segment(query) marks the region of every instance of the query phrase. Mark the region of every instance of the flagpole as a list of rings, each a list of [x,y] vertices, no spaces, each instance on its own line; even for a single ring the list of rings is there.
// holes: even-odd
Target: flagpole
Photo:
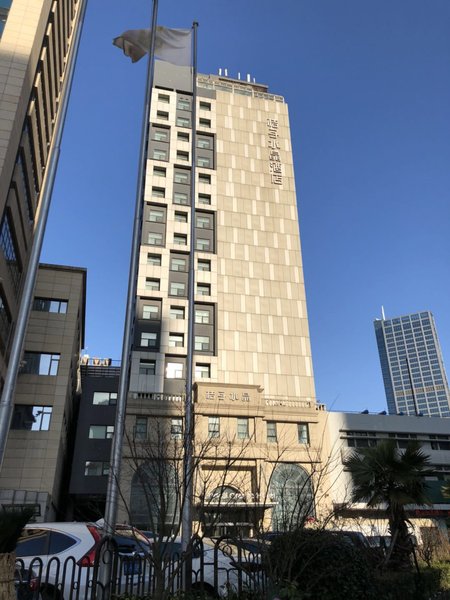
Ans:
[[[193,22],[193,33],[192,94],[192,110],[191,161],[191,183],[190,187],[191,203],[190,242],[190,254],[188,280],[188,343],[185,410],[184,457],[184,492],[182,516],[182,552],[187,552],[192,536],[193,488],[193,448],[194,436],[193,377],[194,367],[193,360],[194,352],[195,288],[195,210],[196,188],[196,158],[197,72],[197,34],[198,22]],[[189,578],[185,577],[185,584],[189,585]]]
[[[140,246],[144,206],[143,197],[144,193],[147,157],[146,155],[149,130],[151,100],[154,75],[154,54],[157,22],[158,0],[153,0],[153,7],[151,25],[150,49],[148,57],[144,111],[141,128],[141,139],[134,222],[130,262],[123,342],[114,434],[112,442],[110,465],[104,517],[105,525],[104,532],[106,536],[114,533],[117,515],[119,492],[119,484],[125,424],[126,410],[130,376],[132,347],[135,317]]]
[[[39,212],[36,219],[36,225],[25,279],[21,297],[2,395],[0,403],[0,470],[2,465],[5,453],[14,403],[14,395],[17,379],[35,286],[43,242],[60,153],[60,149],[76,63],[87,1],[80,2],[78,23],[72,39],[72,46],[69,51],[67,66],[60,98],[60,107],[56,117],[53,140],[50,147],[48,164],[44,176],[39,204]]]

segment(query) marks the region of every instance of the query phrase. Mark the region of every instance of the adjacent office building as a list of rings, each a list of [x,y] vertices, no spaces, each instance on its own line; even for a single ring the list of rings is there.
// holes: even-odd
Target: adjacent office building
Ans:
[[[78,407],[77,400],[80,386],[78,365],[80,352],[84,342],[86,271],[80,268],[51,265],[40,265],[32,310],[24,346],[24,353],[16,389],[13,417],[0,476],[0,505],[5,507],[30,506],[34,507],[36,520],[43,521],[62,520],[67,516],[70,464],[73,452],[74,424]]]
[[[120,372],[120,367],[109,359],[83,356],[80,364],[81,386],[73,458],[71,468],[69,513],[72,519],[83,521],[95,521],[104,515],[111,450],[111,441],[114,434],[117,396]]]
[[[408,415],[394,415],[330,412],[327,417],[327,436],[333,459],[333,469],[332,484],[327,491],[335,519],[330,524],[340,529],[360,530],[367,535],[389,535],[388,524],[383,506],[369,506],[365,503],[351,503],[352,482],[350,473],[343,466],[343,462],[352,452],[376,446],[387,441],[394,443],[401,453],[410,442],[418,443],[430,460],[429,472],[425,475],[426,493],[429,503],[425,505],[407,505],[406,510],[417,539],[430,528],[437,527],[447,537],[450,514],[450,499],[443,496],[442,487],[450,482],[450,434],[447,420],[439,418],[424,418]]]
[[[450,393],[433,316],[431,312],[426,311],[389,319],[378,319],[374,321],[375,330],[389,413],[394,414],[416,415],[450,417]]]
[[[39,216],[40,199],[58,112],[68,59],[83,0],[10,0],[0,3],[0,253],[0,384],[4,379],[12,335],[36,223]]]
[[[201,492],[203,498],[227,497],[236,499],[236,512],[246,504],[253,516],[268,506],[254,498],[267,496],[268,471],[273,468],[281,446],[287,446],[278,477],[292,476],[292,494],[301,493],[295,482],[305,482],[311,470],[311,448],[320,446],[323,410],[316,404],[304,284],[288,113],[284,98],[270,93],[266,85],[214,75],[198,75],[197,122],[192,122],[192,87],[188,70],[157,62],[151,112],[138,285],[137,310],[127,414],[127,437],[144,443],[155,432],[155,419],[167,419],[167,439],[181,439],[184,426],[182,400],[186,385],[188,318],[188,266],[194,260],[195,271],[194,318],[195,420],[196,438],[217,439],[225,437],[238,445],[248,439],[245,458],[234,480],[218,474],[222,468],[211,466],[211,490]],[[120,515],[149,528],[145,520],[146,504],[137,472],[129,472],[123,467],[123,485],[130,488],[128,507]],[[193,175],[191,156],[192,128],[197,131],[195,211],[191,211],[190,182]],[[195,253],[190,253],[190,220],[195,219]],[[234,518],[249,532],[252,519],[248,515]],[[232,522],[230,500],[223,522]],[[125,448],[125,465],[130,462]]]
[[[39,219],[41,196],[44,183],[65,81],[67,65],[84,0],[5,0],[0,3],[0,392],[3,387],[16,320],[35,229]],[[6,506],[25,504],[34,506],[37,520],[59,518],[64,514],[64,494],[67,490],[67,460],[70,453],[70,431],[74,414],[78,356],[84,333],[85,272],[81,269],[45,265],[40,268],[31,318],[26,339],[21,372],[17,383],[13,418],[0,477],[0,503]]]

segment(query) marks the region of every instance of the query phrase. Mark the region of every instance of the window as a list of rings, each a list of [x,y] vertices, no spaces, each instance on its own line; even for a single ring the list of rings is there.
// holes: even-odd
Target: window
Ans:
[[[211,292],[211,288],[210,284],[204,284],[198,283],[197,286],[196,291],[197,295],[206,296],[210,296]]]
[[[153,151],[152,158],[155,160],[160,160],[167,161],[167,150],[163,149],[154,148]]]
[[[211,175],[203,173],[199,173],[199,183],[210,184],[211,184]]]
[[[161,246],[163,245],[163,237],[162,233],[158,233],[152,232],[148,234],[148,237],[147,241],[148,245]]]
[[[53,313],[66,314],[67,312],[68,300],[62,300],[46,298],[36,297],[33,302],[33,310],[37,311]]]
[[[170,319],[179,320],[184,320],[185,316],[185,311],[184,307],[180,307],[172,306],[170,308]]]
[[[298,423],[298,443],[308,445],[309,443],[309,427],[308,423]]]
[[[271,421],[267,421],[267,442],[277,442],[277,435],[276,422]]]
[[[147,256],[147,264],[150,264],[154,266],[161,266],[161,255],[159,254],[154,254],[148,253]]]
[[[199,122],[200,127],[207,128],[211,128],[211,120],[209,119],[201,118],[200,117]],[[198,146],[201,147],[207,147],[205,146]],[[207,146],[208,148],[211,146]]]
[[[159,111],[158,109],[157,114],[157,118],[161,120],[168,120],[169,116],[169,113],[165,111]]]
[[[188,161],[189,159],[189,153],[185,151],[180,151],[178,150],[176,154],[176,156],[177,160],[182,161]]]
[[[9,270],[15,291],[18,290],[22,268],[18,260],[18,253],[10,222],[9,214],[5,214],[0,231],[0,246],[3,251]]]
[[[109,462],[95,461],[85,461],[85,467],[84,476],[105,476],[109,474]]]
[[[49,431],[52,412],[52,406],[45,406],[27,405],[15,404],[11,425],[11,429],[19,430],[38,431]]]
[[[211,159],[208,157],[197,156],[197,166],[204,168],[211,168]]]
[[[178,141],[189,142],[189,134],[185,132],[179,132],[178,131],[177,136]]]
[[[182,418],[172,418],[171,421],[171,427],[170,431],[171,439],[182,439],[183,435],[183,425]]]
[[[164,209],[152,208],[151,207],[148,213],[148,221],[153,222],[164,223],[165,221],[165,213]],[[152,188],[155,189],[157,188]]]
[[[212,416],[208,417],[208,437],[210,438],[214,438],[219,437],[220,433],[220,421],[219,417],[215,416]]]
[[[195,350],[198,351],[209,351],[210,347],[210,340],[209,336],[195,336]]]
[[[159,311],[158,306],[152,305],[144,305],[143,307],[142,318],[145,319],[159,319]]]
[[[196,227],[199,228],[211,229],[211,225],[212,219],[211,215],[207,214],[197,214],[196,217]]]
[[[187,117],[180,117],[180,116],[176,118],[176,125],[179,127],[189,128],[190,126],[190,119]]]
[[[199,204],[207,205],[211,205],[211,195],[209,194],[199,194],[198,196],[198,200]]]
[[[134,436],[135,440],[143,440],[147,439],[147,424],[148,422],[147,417],[144,417],[136,416],[136,418],[134,430]]]
[[[189,202],[189,198],[187,193],[181,192],[174,192],[173,197],[173,202],[174,204],[183,205],[188,205]]]
[[[139,365],[139,374],[142,375],[155,375],[156,373],[156,361],[154,360],[141,359]]]
[[[169,132],[168,130],[164,130],[158,129],[160,130],[155,130],[153,133],[153,138],[156,142],[157,141],[167,142],[169,138]]]
[[[41,375],[45,375],[56,376],[58,372],[58,368],[60,359],[60,354],[51,354],[35,352],[24,352],[22,373]]]
[[[170,283],[169,294],[171,296],[178,296],[182,297],[186,296],[186,284],[181,282],[172,282]]]
[[[209,136],[200,136],[200,134],[197,138],[197,147],[203,149],[211,149],[212,147],[212,138]],[[209,123],[210,125],[210,121],[208,121]]]
[[[208,324],[210,323],[210,314],[209,310],[199,309],[195,309],[195,323]]]
[[[145,286],[146,290],[153,291],[160,291],[160,280],[155,278],[146,278]]]
[[[211,270],[211,261],[209,260],[199,259],[197,264],[198,270],[199,271],[203,271],[210,272]]]
[[[187,258],[173,257],[171,259],[171,263],[170,267],[172,271],[186,272],[187,270]]]
[[[187,235],[183,234],[174,234],[174,244],[177,245],[187,245]]]
[[[158,100],[163,103],[169,103],[170,101],[170,96],[165,94],[158,94]]]
[[[89,439],[112,439],[114,432],[114,425],[91,425],[89,428]]]
[[[237,418],[237,438],[240,439],[248,439],[249,437],[249,419],[247,418]]]
[[[189,182],[190,176],[189,178],[190,172],[184,169],[182,170],[175,170],[174,173],[174,182],[177,183],[184,184],[188,184]]]
[[[206,378],[210,378],[210,365],[208,364],[204,364],[196,363],[195,368],[195,378],[198,379]]]
[[[169,333],[169,347],[183,347],[184,345],[184,335],[182,334],[173,333]]]
[[[8,307],[5,298],[0,290],[0,334],[2,342],[5,344],[8,339],[10,330],[11,322],[11,314]]]
[[[145,347],[154,348],[157,346],[157,333],[149,332],[142,332],[141,334],[141,338],[140,343],[141,347]]]
[[[199,106],[201,110],[211,111],[211,103],[206,102],[202,101],[200,101]]]
[[[115,406],[117,402],[117,392],[109,392],[95,391],[93,394],[93,405]]]
[[[155,166],[153,168],[153,175],[156,176],[162,177],[166,177],[166,168]]]
[[[177,101],[177,109],[182,110],[190,110],[190,101],[187,99],[179,98]]]
[[[188,221],[188,216],[186,212],[175,211],[175,222],[187,223]]]
[[[204,251],[205,252],[210,251],[210,246],[211,242],[209,239],[203,238],[196,238],[196,249],[200,251]]]
[[[183,377],[183,364],[181,363],[171,362],[167,362],[166,367],[166,378],[169,379],[182,379]]]

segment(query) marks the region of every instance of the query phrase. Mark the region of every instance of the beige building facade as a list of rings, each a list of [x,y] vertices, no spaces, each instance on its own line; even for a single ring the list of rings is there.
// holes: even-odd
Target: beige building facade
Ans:
[[[66,67],[81,9],[84,0],[12,0],[9,10],[2,14],[4,21],[0,42],[0,381],[3,382],[22,288],[36,224],[39,216],[41,194],[46,174],[50,151],[66,73]]]
[[[197,76],[195,215],[191,213],[192,89],[188,71],[157,61],[151,109],[135,332],[127,413],[127,441],[124,450],[122,518],[150,529],[145,497],[160,474],[150,472],[162,444],[174,461],[184,432],[183,399],[186,389],[188,318],[188,261],[195,260],[194,318],[195,440],[196,471],[194,493],[198,510],[206,513],[197,517],[204,530],[216,533],[240,527],[250,534],[256,521],[278,528],[287,516],[280,490],[291,479],[290,496],[302,493],[304,507],[319,465],[323,436],[324,408],[316,404],[303,274],[292,153],[287,105],[282,97],[269,93],[267,86],[216,76]],[[190,256],[190,219],[195,219],[195,253]],[[310,517],[315,513],[315,506],[308,507]],[[290,512],[297,510],[291,497]],[[138,472],[145,473],[141,482]]]
[[[67,507],[68,477],[71,457],[72,429],[77,407],[78,369],[79,355],[84,342],[86,271],[80,268],[49,265],[40,265],[32,311],[24,346],[24,353],[16,390],[14,411],[2,468],[0,475],[0,504],[6,507],[25,505],[34,507],[36,520],[46,521],[64,519]]]

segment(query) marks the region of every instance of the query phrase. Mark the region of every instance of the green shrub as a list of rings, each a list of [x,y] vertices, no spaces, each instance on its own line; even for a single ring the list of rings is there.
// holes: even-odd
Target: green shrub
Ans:
[[[296,593],[294,597],[327,600],[366,600],[379,599],[375,589],[373,573],[366,555],[344,538],[332,532],[302,529],[285,534],[275,539],[270,548],[267,559],[269,573],[278,586],[281,595],[289,585],[295,583]]]

